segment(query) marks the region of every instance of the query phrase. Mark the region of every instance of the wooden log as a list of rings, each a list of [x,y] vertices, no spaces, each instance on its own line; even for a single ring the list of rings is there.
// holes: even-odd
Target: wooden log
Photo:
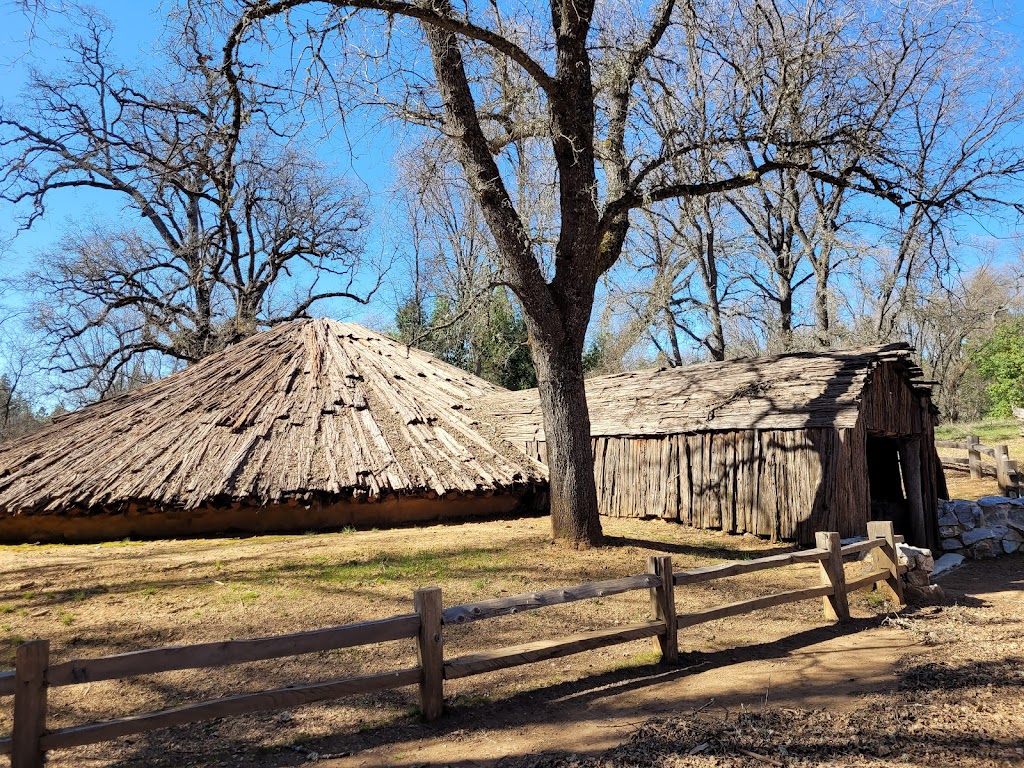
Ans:
[[[630,591],[655,587],[660,583],[660,578],[652,574],[643,574],[619,579],[586,583],[566,589],[553,589],[502,598],[491,599],[475,603],[449,607],[443,611],[443,620],[445,624],[462,624],[472,621],[507,615],[554,605],[558,605],[585,599],[610,596]]]
[[[52,686],[62,686],[184,669],[205,668],[298,655],[414,637],[418,634],[420,618],[415,613],[380,620],[364,622],[326,629],[278,636],[181,646],[172,646],[91,659],[72,660],[53,666],[48,672],[48,683]]]
[[[420,681],[421,671],[417,668],[264,691],[257,693],[237,695],[145,714],[56,730],[43,737],[41,741],[45,749],[60,749],[102,742],[120,737],[198,721],[245,714],[261,711],[289,709],[309,703],[336,699],[344,696],[412,685]]]
[[[632,625],[596,630],[554,640],[541,641],[454,658],[445,664],[445,679],[454,679],[565,656],[589,650],[656,636],[666,631],[662,620]]]
[[[655,555],[648,558],[648,571],[659,578],[660,584],[650,590],[651,602],[655,618],[665,623],[666,633],[656,636],[655,642],[665,663],[678,663],[678,635],[676,623],[676,605],[674,591],[674,583],[671,558],[669,555]]]
[[[820,586],[818,587],[806,588],[779,593],[773,595],[736,602],[703,611],[685,614],[678,616],[677,624],[680,629],[720,619],[743,614],[766,608],[803,600],[821,597],[830,594],[832,586]]]
[[[981,479],[982,475],[981,470],[981,455],[977,447],[980,442],[980,437],[971,435],[966,438],[968,455],[968,461],[971,479]]]
[[[829,550],[829,557],[819,563],[820,579],[822,586],[831,586],[831,592],[823,597],[823,609],[826,619],[841,622],[847,621],[850,617],[843,561],[843,556],[839,532],[816,532],[816,539],[817,548]]]
[[[927,522],[924,509],[921,458],[921,444],[920,439],[906,439],[899,442],[898,448],[910,520],[910,534],[911,544],[921,547],[929,547],[933,543],[929,541]]]
[[[45,746],[40,742],[46,730],[47,698],[46,672],[49,660],[49,640],[36,640],[21,644],[16,648],[15,681],[11,758],[11,768],[42,768],[45,761]]]
[[[883,545],[882,542],[876,539],[865,539],[867,540],[852,543],[841,547],[841,552],[844,557],[864,552],[868,552]]]
[[[798,563],[819,562],[828,557],[830,552],[818,548],[770,556],[748,561],[737,561],[702,567],[675,573],[674,580],[676,586],[700,583],[738,575],[776,568]]]
[[[892,602],[898,605],[904,604],[902,579],[899,574],[898,560],[893,523],[889,521],[870,521],[867,526],[867,530],[869,538],[884,540],[884,545],[872,551],[872,561],[878,571],[884,570],[889,576],[885,579],[880,579],[876,584],[876,588],[880,591]]]
[[[1009,459],[1007,445],[996,446],[996,454],[995,458],[996,464],[996,476],[1001,495],[1007,496],[1011,490],[1011,483],[1008,466]]]
[[[15,685],[15,672],[12,671],[8,672],[0,672],[0,697],[10,696],[14,694],[16,686]]]
[[[869,573],[848,581],[846,587],[848,593],[876,583],[887,578],[889,574],[889,570],[874,570]]]
[[[444,678],[442,608],[442,594],[440,588],[433,587],[417,590],[414,594],[414,606],[420,620],[417,648],[419,662],[422,672],[419,689],[422,716],[426,721],[436,720],[443,712]]]

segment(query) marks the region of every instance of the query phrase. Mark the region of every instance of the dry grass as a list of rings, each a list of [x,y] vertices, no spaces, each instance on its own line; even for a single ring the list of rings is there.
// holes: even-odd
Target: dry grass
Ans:
[[[0,546],[0,666],[10,665],[17,642],[36,637],[50,638],[55,661],[168,645],[300,631],[408,612],[414,588],[440,584],[446,605],[643,572],[648,554],[670,552],[677,569],[766,555],[787,549],[758,539],[689,529],[661,521],[605,520],[611,546],[586,552],[569,552],[549,545],[547,519],[532,518],[419,528],[296,536],[64,546]],[[293,746],[333,734],[384,728],[415,713],[417,700],[412,688],[281,713],[239,718],[183,728],[55,755],[50,765],[80,764],[155,765],[198,764],[196,755],[244,753],[248,765],[277,765]],[[181,672],[53,690],[52,725],[63,726],[246,691],[415,664],[411,640],[206,672]],[[448,656],[641,620],[649,616],[649,597],[639,592],[453,628],[445,637]],[[450,683],[446,691],[451,704],[508,698],[514,694],[652,661],[649,640]],[[710,650],[752,644],[824,624],[819,601],[809,601],[688,630],[683,650]],[[817,566],[807,564],[690,588],[679,600],[680,612],[780,590],[818,584]],[[10,729],[9,712],[0,710],[0,733]],[[873,615],[862,597],[854,602],[861,616]]]
[[[942,425],[936,429],[936,440],[960,440],[969,435],[980,436],[982,444],[990,446],[1004,445],[1008,447],[1009,457],[1024,465],[1024,436],[1020,422],[1015,419],[1009,420],[988,420],[980,422],[960,423]],[[946,478],[950,498],[975,499],[990,495],[999,495],[1000,491],[998,483],[994,477],[985,477],[975,480],[970,479],[969,472],[946,469]],[[965,451],[954,449],[939,447],[938,452],[941,458],[966,458]],[[994,467],[992,459],[983,455],[981,460]]]

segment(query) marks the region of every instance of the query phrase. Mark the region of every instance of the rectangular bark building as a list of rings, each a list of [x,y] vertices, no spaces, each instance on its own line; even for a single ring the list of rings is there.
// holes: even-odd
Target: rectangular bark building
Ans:
[[[925,382],[908,345],[889,345],[851,350],[805,353],[622,373],[588,380],[587,386],[600,512],[615,517],[662,517],[696,527],[813,543],[815,531],[839,531],[843,536],[864,535],[868,520],[891,519],[911,543],[935,545],[937,499],[946,494],[945,481],[934,445],[936,414],[929,382]],[[505,437],[535,457],[544,460],[544,433],[537,390],[491,396],[480,407]]]

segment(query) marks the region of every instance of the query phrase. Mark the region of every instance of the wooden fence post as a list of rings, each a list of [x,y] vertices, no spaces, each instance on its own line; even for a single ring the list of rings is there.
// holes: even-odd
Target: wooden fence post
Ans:
[[[662,655],[662,662],[678,663],[678,630],[671,555],[653,555],[648,557],[648,572],[659,577],[661,581],[659,585],[650,589],[650,596],[656,619],[663,620],[666,626],[665,635],[654,638]]]
[[[11,768],[42,768],[46,755],[39,744],[46,728],[47,694],[46,671],[49,664],[49,640],[36,640],[21,644],[16,651],[15,684],[11,764]]]
[[[849,609],[841,547],[840,535],[836,532],[816,532],[816,547],[830,551],[828,558],[820,562],[820,578],[822,586],[831,585],[834,591],[832,595],[823,596],[823,608],[826,619],[842,622],[849,619]]]
[[[974,435],[970,435],[966,437],[968,457],[968,463],[971,479],[982,479],[982,474],[981,454],[976,447],[980,443],[980,437]]]
[[[1009,458],[1007,446],[1003,445],[995,446],[996,476],[1001,495],[1008,496],[1011,489],[1011,481],[1009,469]]]
[[[871,558],[876,570],[887,570],[889,574],[888,578],[883,581],[876,582],[876,589],[880,591],[891,601],[900,606],[904,605],[904,599],[902,579],[899,574],[898,563],[898,551],[896,546],[894,530],[892,521],[872,521],[867,524],[868,538],[873,539],[884,539],[886,543],[882,546],[871,550]]]
[[[440,588],[433,587],[414,591],[414,608],[420,619],[420,626],[417,646],[419,663],[422,670],[422,676],[419,688],[422,715],[425,720],[430,721],[437,719],[443,712],[444,678],[443,637],[442,624],[442,594]]]
[[[1007,460],[1006,467],[1010,491],[1005,495],[1015,498],[1020,498],[1021,492],[1021,488],[1019,468],[1017,460]]]

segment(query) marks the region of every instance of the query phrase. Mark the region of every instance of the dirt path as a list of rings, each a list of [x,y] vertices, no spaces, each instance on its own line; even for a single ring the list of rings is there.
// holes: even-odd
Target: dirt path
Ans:
[[[854,712],[870,699],[895,706],[901,695],[897,671],[947,667],[980,644],[985,648],[980,666],[1019,663],[1024,637],[1024,557],[995,562],[971,563],[942,580],[952,607],[909,610],[901,626],[880,626],[876,620],[858,620],[843,631],[828,626],[732,651],[688,654],[681,669],[667,670],[654,666],[621,678],[612,675],[449,714],[441,724],[391,730],[375,744],[371,735],[357,753],[319,763],[337,768],[380,766],[527,766],[560,755],[594,756],[622,743],[650,718],[679,716],[698,711],[726,715],[763,708],[767,697],[770,707]],[[1024,761],[1024,746],[1018,741],[1004,745],[1007,754]],[[955,734],[969,740],[970,731],[957,725]],[[972,724],[991,737],[980,718]],[[976,631],[981,627],[995,628],[996,636]]]
[[[727,713],[763,707],[766,699],[773,706],[839,709],[854,707],[862,696],[892,689],[896,664],[906,655],[920,649],[920,641],[907,631],[880,627],[877,621],[861,619],[843,629],[824,627],[736,650],[688,654],[679,668],[668,669],[654,665],[622,675],[606,675],[488,705],[479,705],[451,713],[439,724],[388,729],[379,735],[380,744],[369,733],[357,738],[366,746],[350,756],[319,763],[339,768],[359,766],[500,765],[512,757],[518,765],[524,756],[558,753],[595,754],[621,742],[642,722],[651,717],[671,715],[697,710]]]

